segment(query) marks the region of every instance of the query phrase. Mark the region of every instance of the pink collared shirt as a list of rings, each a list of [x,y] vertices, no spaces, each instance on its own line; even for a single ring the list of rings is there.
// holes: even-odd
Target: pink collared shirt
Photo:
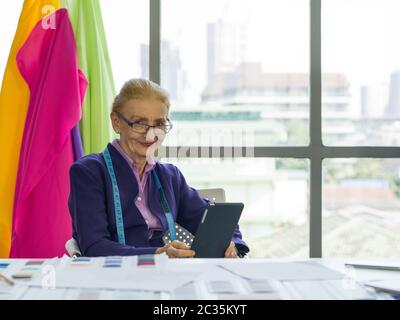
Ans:
[[[133,173],[137,180],[139,192],[135,200],[135,204],[145,220],[148,226],[149,232],[149,238],[151,238],[153,234],[154,230],[162,230],[162,226],[160,222],[156,216],[152,214],[148,206],[147,202],[148,188],[147,179],[155,165],[155,161],[153,159],[149,159],[149,160],[146,164],[142,179],[140,180],[138,169],[134,162],[125,152],[120,145],[118,139],[114,139],[112,144],[120,153],[128,163],[131,168]]]

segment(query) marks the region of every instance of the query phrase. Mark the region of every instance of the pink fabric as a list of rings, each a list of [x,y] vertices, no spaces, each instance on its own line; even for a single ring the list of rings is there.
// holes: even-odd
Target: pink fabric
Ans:
[[[155,229],[156,230],[162,230],[162,226],[160,222],[156,216],[149,209],[147,200],[148,196],[148,186],[147,181],[148,177],[155,165],[155,163],[152,159],[147,162],[143,175],[142,180],[140,179],[137,167],[134,162],[124,151],[117,140],[113,140],[112,144],[120,153],[125,159],[128,163],[132,170],[136,178],[138,184],[139,190],[138,194],[135,200],[135,204],[145,220],[148,226],[149,230],[149,237],[150,239]]]
[[[74,160],[71,131],[78,123],[81,117],[81,107],[87,84],[86,78],[78,68],[76,46],[73,32],[66,9],[61,9],[55,12],[56,29],[44,29],[39,21],[18,53],[17,58],[18,67],[30,90],[30,99],[20,154],[13,215],[13,229],[10,258],[32,258],[39,257],[46,258],[61,256],[65,253],[65,243],[72,235],[71,221],[68,208],[69,184],[69,169]]]

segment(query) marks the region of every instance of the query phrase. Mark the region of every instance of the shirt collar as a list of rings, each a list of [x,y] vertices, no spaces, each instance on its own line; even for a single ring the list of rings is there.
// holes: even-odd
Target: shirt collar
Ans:
[[[120,145],[119,140],[120,139],[114,139],[112,142],[112,144],[123,157],[133,169],[137,170],[137,167],[133,160],[129,157]],[[148,157],[144,173],[147,173],[151,171],[154,167],[156,163],[155,159],[154,158],[150,156],[151,157]]]

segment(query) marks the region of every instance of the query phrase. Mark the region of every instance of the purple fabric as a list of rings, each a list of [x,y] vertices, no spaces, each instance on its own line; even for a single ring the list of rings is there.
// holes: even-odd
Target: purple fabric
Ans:
[[[149,239],[148,234],[148,226],[135,204],[135,200],[139,191],[138,185],[131,168],[123,157],[111,143],[107,145],[112,159],[115,173],[119,188],[126,240],[126,245],[119,244],[116,229],[115,212],[111,182],[103,156],[99,154],[91,154],[83,157],[72,165],[70,171],[70,183],[71,189],[68,203],[73,224],[73,236],[78,242],[81,252],[86,256],[99,256],[153,254],[157,248],[163,246],[162,235],[168,228],[167,221],[160,203],[158,190],[152,178],[147,180],[149,190],[147,202],[149,209],[159,221],[163,231]],[[200,197],[199,193],[187,184],[183,175],[175,165],[156,162],[154,169],[159,177],[175,221],[192,233],[195,234],[208,202]],[[237,225],[232,239],[240,253],[247,253],[249,250]]]
[[[138,184],[138,189],[139,189],[137,197],[135,199],[135,204],[138,209],[142,215],[148,225],[149,231],[149,238],[151,238],[155,230],[162,230],[162,226],[159,220],[151,212],[148,206],[147,201],[147,197],[149,190],[147,182],[148,177],[155,165],[154,161],[148,162],[146,165],[143,175],[142,180],[140,180],[138,169],[133,160],[128,156],[120,145],[118,140],[116,139],[111,143],[119,152],[125,159],[132,170]]]
[[[74,161],[75,161],[79,159],[83,156],[83,150],[80,132],[79,129],[79,125],[76,125],[72,130],[72,143],[73,149]]]

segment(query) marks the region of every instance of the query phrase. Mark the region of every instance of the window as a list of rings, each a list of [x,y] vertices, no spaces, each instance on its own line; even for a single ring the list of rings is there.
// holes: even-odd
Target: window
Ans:
[[[336,202],[325,193],[331,186],[324,180],[331,163],[352,162],[354,167],[363,166],[368,170],[367,159],[379,159],[383,161],[400,158],[400,148],[396,147],[398,120],[365,115],[387,105],[389,100],[381,98],[380,91],[363,89],[367,84],[358,82],[354,79],[375,79],[379,82],[387,81],[400,60],[394,33],[397,21],[391,18],[399,5],[394,1],[367,1],[363,2],[327,0],[291,1],[218,1],[187,4],[178,0],[153,2],[153,19],[151,23],[158,31],[159,43],[153,43],[154,57],[149,63],[161,67],[151,78],[173,92],[173,119],[176,123],[175,134],[168,137],[165,155],[179,153],[189,168],[186,178],[196,186],[201,184],[198,178],[204,167],[196,161],[218,161],[215,168],[204,165],[209,171],[201,174],[214,184],[231,189],[218,175],[224,170],[225,151],[230,156],[237,150],[251,152],[244,154],[239,152],[234,158],[243,160],[248,167],[263,168],[262,163],[274,162],[276,171],[280,162],[288,162],[297,167],[300,163],[307,164],[303,169],[309,176],[307,180],[308,224],[302,231],[308,232],[309,257],[321,257],[324,249],[329,257],[336,249],[330,250],[328,239],[331,235],[327,215],[331,209],[327,204]],[[258,247],[252,236],[257,233],[251,224],[251,213],[246,212],[242,219],[245,235],[256,248],[254,257],[281,256],[278,252],[265,246]],[[284,237],[285,233],[295,234],[290,228],[273,228],[276,237],[281,237],[284,246],[289,244],[291,237]],[[342,246],[353,253],[358,244],[342,240]],[[248,175],[242,179],[244,189],[256,185]],[[235,130],[251,127],[250,134],[246,132],[233,139]],[[374,46],[374,41],[384,45],[385,50],[366,50]],[[301,256],[301,252],[285,251],[284,256]],[[288,201],[281,200],[276,203],[277,208],[284,208]],[[270,184],[265,183],[264,195],[268,200]],[[269,211],[265,209],[262,218],[266,223]],[[260,179],[268,179],[269,174],[260,172]],[[380,21],[372,33],[368,32],[376,25],[369,22]],[[265,227],[263,237],[272,229]],[[247,33],[253,24],[259,27]],[[297,240],[301,242],[306,237],[298,235]],[[370,18],[366,18],[359,14],[360,10]],[[398,95],[395,85],[392,96]],[[392,181],[395,174],[384,179]],[[336,210],[330,216],[340,216]],[[283,222],[284,213],[278,213]],[[293,195],[288,190],[287,199]],[[384,252],[389,248],[386,241]],[[232,151],[228,146],[238,147]],[[367,76],[369,66],[372,73]],[[177,12],[186,13],[180,17]],[[390,212],[394,218],[397,212]]]
[[[149,54],[148,50],[149,40],[149,0],[120,0],[116,1],[100,0],[104,25],[116,89],[118,93],[124,82],[132,78],[149,78]]]
[[[368,158],[362,159],[346,158],[325,160],[323,167],[324,182],[323,187],[323,247],[324,257],[398,257],[400,253],[400,159],[382,159]]]
[[[325,145],[335,145],[352,146],[356,145],[391,146],[400,146],[400,43],[397,39],[400,22],[397,14],[400,10],[400,2],[395,0],[366,0],[361,2],[357,0],[323,0],[322,5],[322,63],[323,140]]]
[[[184,175],[189,185],[198,189],[211,188],[224,188],[227,201],[236,202],[243,202],[245,205],[240,222],[240,228],[246,241],[251,248],[249,257],[266,258],[282,257],[303,258],[308,257],[309,247],[308,243],[309,179],[309,170],[308,161],[303,159],[276,158],[170,158],[165,160],[177,165]]]
[[[252,0],[248,1],[232,0],[207,0],[203,1],[165,0],[161,2],[161,85],[169,91],[172,101],[171,117],[176,125],[165,143],[172,146],[186,145],[217,146],[238,143],[237,135],[240,131],[248,138],[246,145],[266,146],[271,145],[306,145],[308,141],[309,95],[309,40],[308,23],[309,19],[308,0],[286,0],[278,1]]]
[[[309,173],[308,160],[300,159],[254,157],[254,146],[306,146],[309,141],[309,17],[308,0],[263,1],[253,0],[246,2],[235,0],[226,0],[191,2],[180,0],[165,0],[161,2],[160,79],[161,85],[169,91],[172,100],[171,115],[174,127],[164,143],[173,151],[176,146],[188,149],[188,156],[175,160],[190,184],[197,188],[220,187],[225,189],[228,201],[243,201],[245,206],[240,225],[245,238],[251,248],[250,257],[308,257]],[[222,147],[224,154],[212,159],[204,155],[208,147],[212,147],[211,156]],[[293,201],[287,201],[287,192],[293,192]],[[234,159],[224,156],[234,154]]]

